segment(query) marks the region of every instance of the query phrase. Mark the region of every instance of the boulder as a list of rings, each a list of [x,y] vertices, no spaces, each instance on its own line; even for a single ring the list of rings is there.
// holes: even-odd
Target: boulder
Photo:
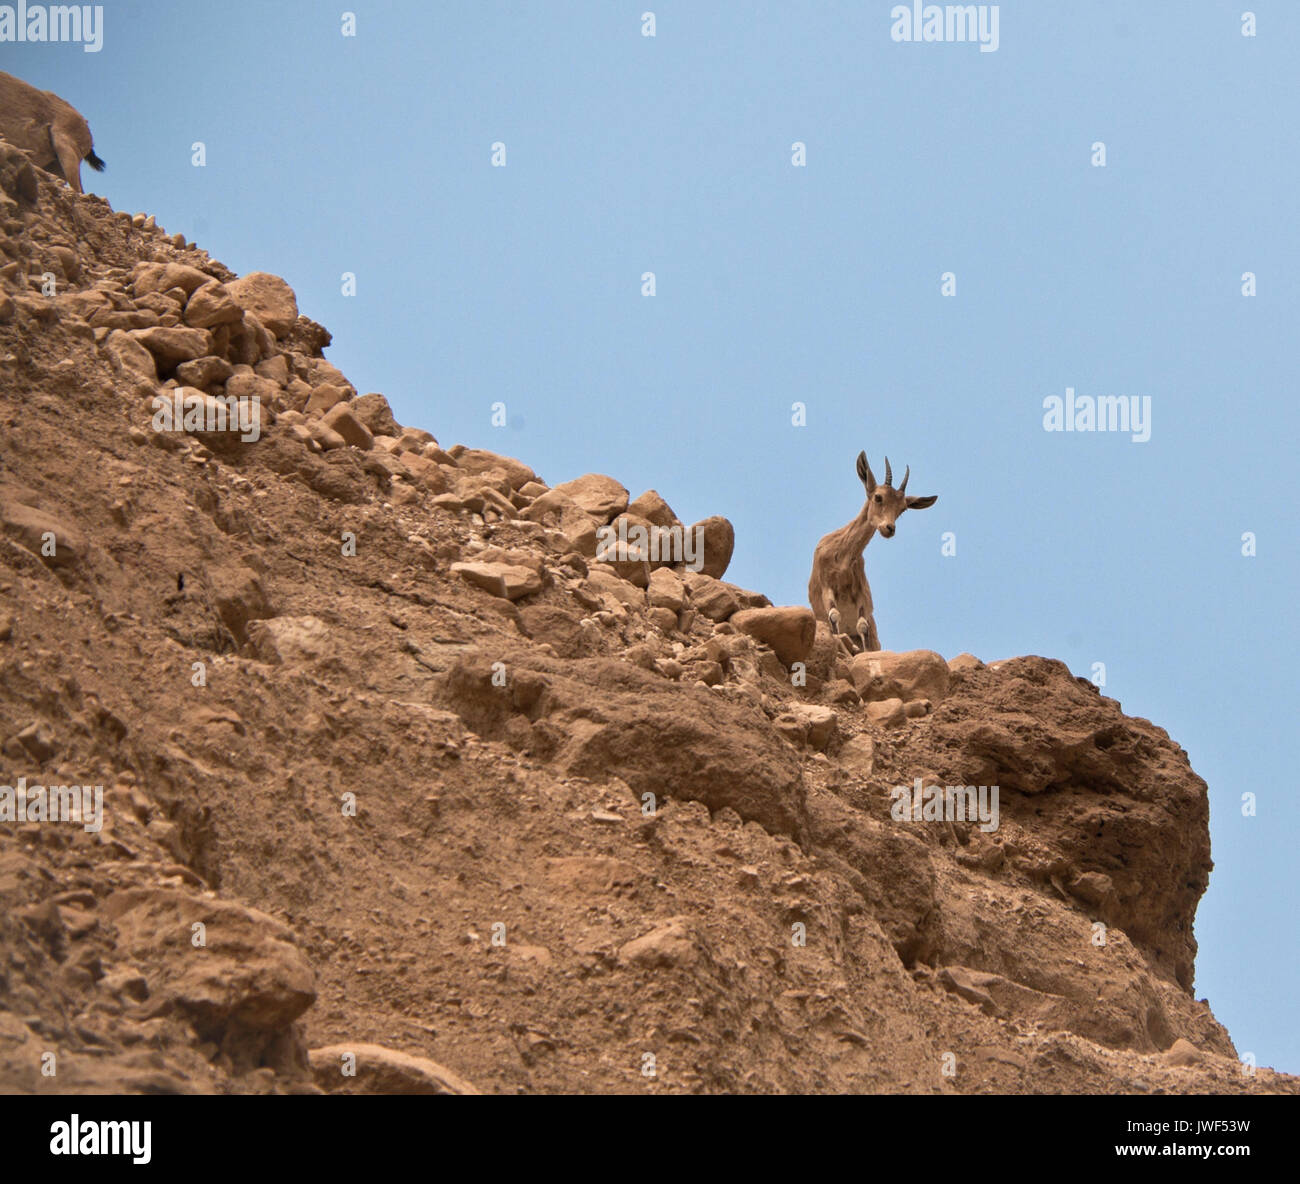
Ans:
[[[209,390],[226,382],[234,374],[234,367],[224,358],[212,354],[182,363],[176,368],[175,377],[181,385]],[[119,334],[110,335],[110,342],[115,335],[127,336],[119,331]],[[152,365],[152,354],[149,359]]]
[[[794,606],[745,609],[734,614],[730,619],[734,627],[770,647],[784,665],[788,667],[799,661],[805,661],[811,653],[816,635],[816,621],[810,609]]]
[[[874,725],[886,727],[894,727],[902,725],[907,719],[903,702],[900,698],[890,698],[882,700],[867,702],[865,706],[867,719]]]
[[[252,400],[267,407],[273,407],[280,393],[280,389],[272,380],[244,372],[232,375],[227,379],[224,392],[227,397],[234,397],[241,400]]]
[[[542,584],[541,576],[530,567],[504,563],[462,562],[452,564],[450,569],[453,574],[459,574],[463,579],[495,596],[513,601],[540,591]]]
[[[446,474],[437,463],[414,453],[395,453],[396,458],[406,471],[421,485],[434,494],[444,494],[450,487]]]
[[[850,677],[860,696],[868,702],[898,698],[905,702],[925,698],[936,704],[948,695],[951,676],[948,665],[940,655],[931,651],[916,650],[904,652],[880,651],[861,653],[854,657],[849,664]]]
[[[669,504],[654,490],[647,490],[628,505],[627,512],[660,527],[669,528],[679,523]]]
[[[320,419],[312,418],[304,425],[310,437],[318,444],[322,451],[332,451],[347,448],[347,442],[340,434],[327,426]]]
[[[0,530],[38,558],[49,568],[70,568],[82,562],[87,554],[88,543],[79,530],[48,512],[11,500],[0,500]]]
[[[373,438],[370,432],[357,418],[352,411],[352,404],[348,402],[339,402],[323,415],[321,421],[324,426],[340,435],[347,443],[364,451],[370,450],[373,445]]]
[[[560,533],[566,541],[568,548],[588,558],[595,557],[597,545],[597,522],[570,497],[558,489],[551,489],[537,498],[519,514],[524,520],[540,524]]]
[[[870,777],[874,769],[874,741],[869,735],[860,734],[849,737],[843,744],[838,754],[839,765],[852,775],[864,778]]]
[[[537,481],[536,475],[530,467],[522,462],[510,457],[483,450],[468,449],[461,445],[455,445],[448,454],[455,459],[457,466],[469,473],[476,474],[499,470],[504,473],[512,490],[518,490],[523,486]]]
[[[259,576],[249,568],[241,565],[211,567],[206,572],[207,582],[211,592],[214,606],[221,621],[239,646],[247,645],[249,638],[248,626],[252,621],[272,617],[273,611]]]
[[[231,297],[245,312],[254,315],[276,339],[286,336],[298,318],[298,307],[294,292],[284,280],[277,276],[262,272],[254,272],[230,282],[226,286]]]
[[[149,351],[156,363],[160,375],[168,374],[182,363],[211,354],[211,338],[205,329],[154,326],[149,328],[128,331],[129,337]]]
[[[718,579],[705,575],[688,571],[685,575],[685,583],[690,594],[692,607],[702,615],[715,622],[725,621],[740,610],[740,604],[730,587]]]
[[[647,969],[689,967],[699,961],[702,953],[692,930],[693,918],[680,915],[662,923],[644,935],[623,945],[618,952],[619,964]]]
[[[734,549],[735,537],[733,525],[725,517],[713,516],[700,521],[689,528],[696,553],[696,562],[701,564],[698,569],[700,573],[719,579],[724,575],[729,565]]]
[[[332,645],[330,629],[321,619],[310,616],[297,617],[280,617],[249,622],[247,631],[251,650],[258,660],[273,665],[306,665],[330,654]]]
[[[310,396],[302,410],[309,416],[321,416],[338,404],[349,400],[351,396],[347,388],[327,383],[313,388]]]
[[[382,394],[370,393],[351,400],[349,404],[353,416],[374,436],[383,436],[397,437],[402,429],[397,425],[388,401]]]
[[[795,703],[790,709],[805,725],[806,742],[813,748],[819,751],[823,750],[835,739],[837,732],[837,716],[832,708],[821,705]]]
[[[668,568],[658,568],[650,574],[648,585],[648,595],[650,604],[654,607],[668,609],[675,613],[680,612],[685,605],[686,589],[681,577]]]
[[[260,377],[268,378],[282,388],[287,387],[293,377],[287,358],[282,354],[275,354],[256,364],[255,371]]]
[[[139,376],[150,382],[156,383],[158,379],[158,367],[153,353],[149,350],[127,330],[117,329],[110,332],[104,343],[104,350],[119,369]]]
[[[639,609],[646,606],[646,593],[640,587],[620,576],[607,565],[592,565],[587,576],[586,585],[601,595],[612,598],[614,602],[629,608]]]
[[[1204,1054],[1185,1038],[1179,1036],[1164,1054],[1165,1063],[1178,1067],[1186,1067],[1201,1064],[1204,1060]]]
[[[161,263],[141,262],[133,268],[130,282],[132,291],[137,298],[153,293],[163,293],[178,287],[187,297],[199,288],[214,281],[215,277],[194,267],[176,262]]]
[[[456,1074],[430,1059],[367,1043],[352,1043],[326,1046],[309,1051],[309,1063],[315,1085],[330,1094],[428,1095],[477,1095],[480,1091]]]
[[[241,402],[232,407],[225,397],[219,398],[196,388],[179,388],[179,394],[184,398],[183,421],[172,430],[183,430],[212,451],[229,455],[238,453],[249,445],[261,439],[273,419],[271,409],[259,401]],[[201,423],[189,427],[196,405],[201,414]]]
[[[313,387],[325,384],[336,386],[346,390],[349,398],[355,397],[357,392],[350,382],[340,369],[325,359],[320,357],[311,359],[307,368],[308,380]]]
[[[628,491],[613,478],[598,474],[588,474],[574,480],[555,486],[552,492],[563,494],[600,524],[606,524],[628,508]]]
[[[184,318],[186,324],[192,327],[206,329],[213,328],[219,325],[237,323],[243,319],[243,311],[231,296],[224,285],[214,280],[196,289],[190,297],[185,307]]]

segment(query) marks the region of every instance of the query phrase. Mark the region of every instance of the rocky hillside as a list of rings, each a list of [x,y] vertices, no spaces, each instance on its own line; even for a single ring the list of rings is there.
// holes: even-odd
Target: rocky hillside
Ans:
[[[1206,1002],[1192,998],[1194,912],[1211,870],[1206,787],[1168,736],[1045,657],[985,663],[923,652],[842,657],[811,615],[725,581],[732,529],[722,517],[702,522],[703,569],[638,552],[597,560],[597,529],[625,517],[632,538],[663,539],[682,525],[662,498],[596,474],[553,487],[530,465],[397,425],[383,396],[363,393],[322,356],[329,338],[274,275],[236,276],[180,237],[67,190],[0,142],[0,783],[104,785],[103,827],[17,818],[0,823],[0,1084],[9,1091],[348,1092],[1297,1092],[1297,1078],[1244,1070]],[[893,817],[891,788],[920,785],[999,786],[1000,825]],[[204,413],[227,395],[258,411],[239,433],[206,420],[159,426],[158,392]]]

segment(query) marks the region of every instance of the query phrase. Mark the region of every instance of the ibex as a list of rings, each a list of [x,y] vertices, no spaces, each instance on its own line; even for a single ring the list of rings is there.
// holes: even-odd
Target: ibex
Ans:
[[[862,651],[879,651],[881,647],[874,619],[872,599],[864,568],[863,552],[877,530],[886,538],[894,537],[897,519],[905,510],[927,508],[937,502],[937,496],[907,496],[905,492],[910,473],[910,465],[898,490],[892,489],[892,470],[887,456],[884,485],[877,484],[863,451],[857,457],[856,471],[866,490],[867,499],[860,513],[848,524],[824,536],[815,549],[809,588],[809,598],[815,617],[828,622],[842,645],[851,651],[855,648],[849,633],[855,634]]]
[[[94,153],[92,136],[86,120],[77,110],[52,92],[42,91],[7,73],[0,72],[0,137],[27,153],[33,164],[42,169],[62,176],[77,194],[83,192],[80,176],[80,164],[83,159],[96,171],[104,170],[104,162]]]

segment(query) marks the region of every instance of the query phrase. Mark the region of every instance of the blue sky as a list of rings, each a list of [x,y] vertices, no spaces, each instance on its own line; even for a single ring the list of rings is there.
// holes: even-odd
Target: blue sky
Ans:
[[[860,508],[855,454],[913,467],[909,492],[940,495],[865,555],[885,647],[1056,656],[1085,676],[1104,661],[1108,694],[1169,730],[1210,786],[1215,871],[1199,912],[1196,990],[1257,1062],[1300,1073],[1300,1036],[1291,999],[1300,973],[1299,794],[1288,780],[1297,717],[1296,386],[1300,4],[1258,0],[1256,38],[1241,36],[1242,3],[1177,0],[1001,3],[999,48],[893,42],[889,2],[675,0],[352,4],[358,36],[341,36],[339,4],[109,0],[102,53],[66,46],[0,45],[0,67],[60,93],[86,113],[109,172],[84,179],[118,208],[151,212],[237,271],[276,271],[296,288],[302,310],[334,332],[330,356],[361,389],[385,392],[401,422],[525,459],[553,484],[595,469],[661,492],[686,521],[723,512],[738,530],[730,578],[785,603],[803,603],[814,542]],[[1151,398],[1151,438],[1043,431],[1043,399],[1075,392]],[[496,401],[506,402],[509,426],[490,426]],[[807,167],[791,166],[793,142],[807,144]],[[657,14],[656,37],[640,35],[645,10]],[[191,166],[193,142],[206,144],[207,167]],[[1241,816],[1245,792],[1258,795],[1258,816]],[[644,271],[656,273],[657,295],[640,295]],[[490,165],[495,141],[506,144],[507,167]],[[1257,296],[1240,294],[1245,271],[1257,274]],[[1094,141],[1105,142],[1107,167],[1092,166]],[[356,296],[341,295],[342,273],[357,275]],[[794,402],[806,404],[807,426],[791,426]]]

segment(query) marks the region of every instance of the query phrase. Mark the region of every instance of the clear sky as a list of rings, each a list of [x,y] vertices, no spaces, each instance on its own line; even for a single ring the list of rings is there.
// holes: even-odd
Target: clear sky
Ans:
[[[1297,217],[1300,3],[1256,0],[1257,37],[1242,37],[1243,0],[1019,0],[999,5],[999,46],[892,41],[891,3],[872,0],[598,0],[348,3],[107,0],[101,53],[70,46],[0,45],[0,68],[57,91],[88,115],[107,174],[82,176],[118,208],[151,212],[237,271],[272,270],[295,286],[302,310],[334,332],[330,356],[362,390],[386,393],[401,422],[527,460],[550,483],[605,470],[633,491],[656,487],[686,522],[721,512],[737,526],[731,578],[785,603],[804,603],[813,544],[860,508],[855,454],[913,467],[909,492],[940,496],[866,553],[885,648],[1057,656],[1082,676],[1104,662],[1107,694],[1169,730],[1210,785],[1214,874],[1198,915],[1197,991],[1257,1062],[1300,1073],[1297,851],[1300,791],[1290,779],[1297,729]],[[1150,440],[1112,432],[1045,432],[1043,400],[1075,395],[1150,398]],[[491,427],[493,403],[506,403],[508,427]],[[343,8],[356,12],[356,37],[342,36]],[[656,13],[656,37],[641,35],[644,11]],[[1257,275],[1257,295],[1242,296],[1243,272]],[[506,167],[492,167],[493,143],[506,144]],[[806,168],[791,164],[794,142],[806,144]],[[656,295],[642,296],[642,273],[655,273]]]

